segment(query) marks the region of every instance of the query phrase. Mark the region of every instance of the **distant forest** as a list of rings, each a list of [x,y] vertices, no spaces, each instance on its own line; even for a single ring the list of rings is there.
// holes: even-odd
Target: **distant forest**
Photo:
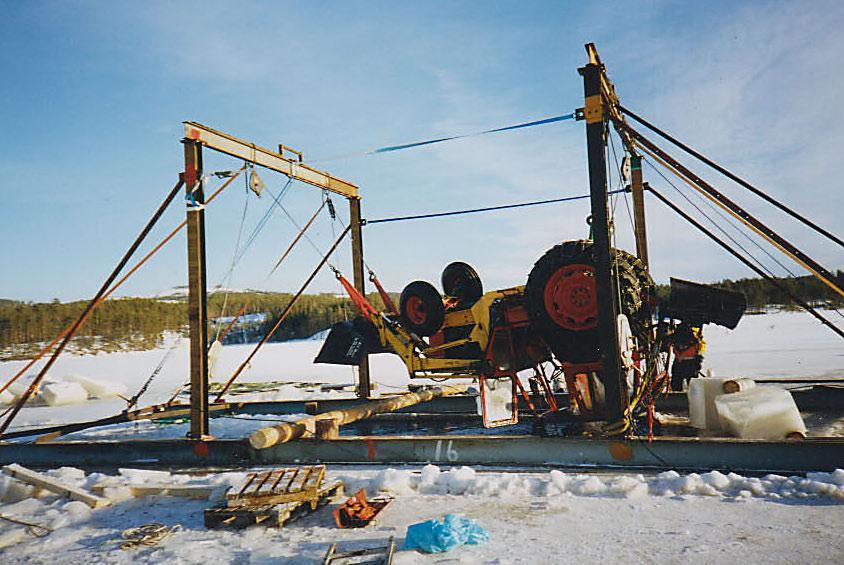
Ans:
[[[744,293],[747,298],[749,310],[759,310],[769,307],[777,307],[787,309],[800,309],[789,297],[788,294],[767,280],[760,278],[746,278],[736,280],[726,279],[712,285],[714,286]],[[800,277],[775,279],[778,284],[811,305],[821,307],[828,306],[838,308],[844,307],[844,299],[822,282],[810,275]],[[663,298],[667,298],[669,291],[669,285],[659,285],[658,294]],[[844,273],[838,271],[836,278],[840,281],[844,280]]]
[[[187,334],[186,297],[165,298],[127,298],[110,300],[97,309],[74,339],[72,350],[82,352],[149,349],[156,347],[166,332]],[[86,303],[82,301],[70,302],[31,303],[0,299],[0,359],[4,360],[28,357],[54,338],[82,312]],[[226,337],[225,343],[254,342],[273,326],[292,297],[289,293],[233,292],[226,297],[223,293],[211,294],[208,303],[209,318],[213,320],[225,316],[232,316],[245,304],[247,314],[264,314],[263,319],[237,325]],[[272,337],[271,342],[307,337],[341,320],[355,317],[355,308],[348,299],[331,294],[304,295],[285,322]],[[756,311],[767,307],[796,308],[788,296],[763,279],[722,280],[715,286],[743,292],[747,296],[749,308]],[[811,304],[844,307],[844,300],[815,278],[807,277],[779,279],[780,283]],[[384,307],[377,294],[370,294],[369,299],[378,308]],[[213,340],[219,327],[212,324],[208,332]],[[659,294],[667,297],[668,285],[659,286]]]
[[[150,349],[156,347],[167,331],[187,335],[187,302],[185,297],[165,298],[127,298],[108,300],[98,308],[78,333],[73,342],[73,350],[83,352]],[[29,357],[54,338],[80,315],[88,302],[82,301],[70,302],[30,303],[0,299],[0,359],[5,360]],[[226,316],[230,318],[244,305],[246,314],[266,314],[261,322],[236,325],[223,342],[230,343],[257,340],[272,328],[294,295],[288,293],[234,292],[226,296],[221,293],[210,295],[208,301],[208,316],[212,320]],[[271,341],[282,341],[307,337],[341,320],[355,317],[355,307],[348,299],[331,294],[303,295],[283,324],[271,337]],[[384,305],[376,293],[367,297],[379,309]],[[210,340],[217,334],[218,325],[210,324],[209,329]],[[223,331],[228,324],[222,322],[219,326]]]

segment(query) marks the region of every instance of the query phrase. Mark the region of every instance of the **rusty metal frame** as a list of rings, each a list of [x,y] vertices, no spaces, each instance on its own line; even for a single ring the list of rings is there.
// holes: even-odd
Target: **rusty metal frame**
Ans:
[[[365,288],[360,197],[358,187],[352,183],[303,163],[302,153],[281,144],[276,152],[196,122],[185,121],[184,127],[185,177],[187,204],[189,293],[188,304],[190,334],[191,430],[189,436],[191,440],[203,440],[209,433],[208,421],[207,304],[204,198],[202,187],[202,148],[205,147],[282,174],[290,178],[344,197],[349,201],[349,215],[351,231],[354,286],[361,294],[365,294]],[[359,368],[358,396],[366,399],[370,396],[370,384],[368,358],[364,358]],[[284,152],[296,154],[295,159],[285,156]]]

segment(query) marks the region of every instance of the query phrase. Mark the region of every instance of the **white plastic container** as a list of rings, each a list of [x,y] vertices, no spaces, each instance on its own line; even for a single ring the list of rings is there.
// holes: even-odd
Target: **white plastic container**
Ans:
[[[80,384],[72,382],[54,382],[41,386],[40,396],[48,406],[57,406],[81,403],[87,401],[88,397],[88,393]]]
[[[693,427],[701,430],[720,431],[721,427],[714,402],[717,396],[723,394],[723,384],[728,379],[711,377],[691,378],[687,392],[690,422]]]
[[[208,361],[208,365],[209,381],[216,382],[217,371],[215,369],[222,350],[222,344],[219,340],[215,340],[210,346],[207,357]]]
[[[806,435],[806,427],[790,392],[776,387],[756,387],[745,391],[718,396],[715,402],[721,426],[735,436],[744,439],[784,440],[788,435],[795,434]]]

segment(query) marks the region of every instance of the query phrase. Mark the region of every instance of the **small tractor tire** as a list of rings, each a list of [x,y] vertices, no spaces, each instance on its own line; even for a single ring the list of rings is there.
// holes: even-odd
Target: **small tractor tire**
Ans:
[[[479,300],[483,294],[483,286],[480,277],[474,268],[465,262],[451,262],[443,271],[441,277],[441,283],[445,296],[452,298],[456,300],[459,308],[469,308]]]
[[[402,323],[407,329],[421,337],[427,337],[436,333],[443,324],[445,313],[442,297],[435,287],[426,281],[413,281],[407,285],[401,293],[400,302],[400,315]]]

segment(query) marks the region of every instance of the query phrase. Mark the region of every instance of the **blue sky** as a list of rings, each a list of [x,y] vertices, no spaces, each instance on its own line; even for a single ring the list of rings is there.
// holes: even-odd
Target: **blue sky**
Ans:
[[[837,2],[592,2],[16,2],[0,0],[0,125],[2,279],[0,296],[27,300],[76,299],[91,296],[177,177],[182,165],[182,120],[199,121],[271,148],[280,142],[303,150],[308,160],[359,154],[370,148],[500,126],[569,112],[582,104],[582,82],[575,69],[585,63],[584,42],[595,41],[624,103],[840,235],[843,202],[839,161],[844,142],[843,5]],[[562,123],[380,156],[322,161],[318,165],[362,187],[364,216],[374,218],[576,195],[587,192],[584,124]],[[523,284],[534,261],[556,242],[586,235],[587,201],[487,215],[366,227],[366,258],[389,288],[398,291],[412,279],[438,280],[443,265],[462,259],[476,265],[488,289]],[[749,275],[748,271],[651,200],[647,201],[654,277],[664,282],[670,275],[702,281]],[[309,245],[301,245],[275,276],[266,275],[296,231],[282,213],[276,212],[228,282],[231,287],[294,291],[320,258]],[[221,283],[231,261],[247,193],[239,181],[207,210],[209,286]],[[734,186],[720,180],[717,185],[831,268],[844,267],[840,250]],[[161,294],[186,281],[185,243],[181,236],[124,287],[123,295]],[[301,224],[320,202],[318,191],[295,183],[283,203]],[[249,196],[245,227],[248,234],[271,202]],[[618,245],[630,249],[632,240],[623,201],[618,200]],[[179,204],[166,214],[148,247],[184,218]],[[329,246],[333,227],[322,217],[311,235],[318,247]],[[206,152],[206,170],[237,168],[238,162]],[[327,272],[315,281],[312,291],[340,290]],[[267,172],[263,180],[277,193],[285,180]],[[350,272],[346,247],[335,262]],[[650,169],[645,178],[671,192]]]

